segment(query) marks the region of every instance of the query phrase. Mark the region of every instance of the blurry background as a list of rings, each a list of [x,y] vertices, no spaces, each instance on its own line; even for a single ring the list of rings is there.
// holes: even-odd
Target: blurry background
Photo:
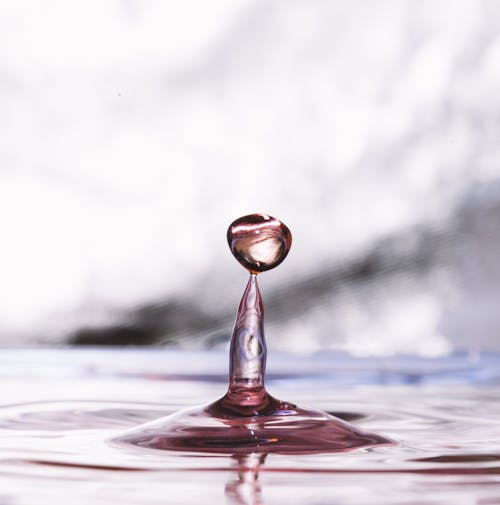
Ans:
[[[0,346],[69,344],[161,344],[195,348],[225,347],[247,274],[229,253],[224,232],[233,219],[252,212],[265,212],[282,219],[291,229],[295,240],[290,255],[278,269],[261,276],[269,348],[303,353],[333,348],[360,355],[413,354],[433,356],[458,351],[500,350],[500,265],[500,3],[496,1],[419,0],[347,1],[306,0],[64,1],[0,1]]]

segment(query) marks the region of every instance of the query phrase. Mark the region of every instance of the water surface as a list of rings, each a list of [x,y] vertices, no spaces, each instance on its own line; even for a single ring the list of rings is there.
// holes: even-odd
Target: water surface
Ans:
[[[110,441],[128,429],[186,407],[206,403],[225,393],[227,354],[153,350],[57,350],[51,351],[3,350],[0,359],[0,504],[85,503],[197,504],[207,502],[237,504],[434,504],[500,504],[500,361],[497,355],[478,356],[456,355],[446,359],[430,360],[409,358],[357,359],[336,355],[305,357],[275,356],[269,361],[268,390],[281,398],[331,413],[361,428],[396,439],[398,445],[334,454],[294,455],[271,454],[242,457],[213,454],[180,453],[116,446]]]

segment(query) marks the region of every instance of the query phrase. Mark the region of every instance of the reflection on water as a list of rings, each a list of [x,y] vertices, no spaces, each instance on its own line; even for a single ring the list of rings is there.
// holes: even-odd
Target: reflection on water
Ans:
[[[262,491],[259,479],[259,470],[266,458],[266,454],[251,454],[253,455],[234,456],[235,466],[235,470],[237,478],[228,481],[225,487],[225,493],[229,503],[237,505],[261,505],[264,503],[262,497]]]
[[[180,355],[116,351],[85,353],[20,351],[9,355],[10,366],[1,368],[0,449],[0,504],[84,503],[196,504],[209,501],[239,505],[344,503],[348,504],[445,503],[496,503],[500,481],[500,396],[497,357],[491,355],[475,380],[464,374],[469,365],[466,359],[413,363],[412,374],[420,378],[412,383],[381,380],[359,360],[343,359],[344,372],[358,376],[358,381],[347,385],[333,375],[318,375],[321,360],[298,360],[289,375],[279,374],[269,380],[269,390],[316,408],[323,408],[361,428],[389,436],[400,444],[340,453],[299,455],[267,454],[234,455],[182,453],[117,446],[108,442],[129,428],[218,396],[226,387],[221,377],[211,373],[214,355],[192,355],[184,362],[185,376],[176,370]],[[394,378],[400,369],[411,370],[411,360],[393,360],[384,370]],[[193,374],[204,363],[203,375]]]

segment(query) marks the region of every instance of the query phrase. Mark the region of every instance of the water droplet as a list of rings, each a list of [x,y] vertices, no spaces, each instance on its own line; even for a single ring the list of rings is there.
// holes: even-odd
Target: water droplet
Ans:
[[[291,245],[292,239],[291,233],[287,226],[277,219],[264,214],[251,214],[235,220],[228,228],[227,237],[230,249],[237,260],[249,271],[256,273],[272,269],[281,263],[287,255]]]

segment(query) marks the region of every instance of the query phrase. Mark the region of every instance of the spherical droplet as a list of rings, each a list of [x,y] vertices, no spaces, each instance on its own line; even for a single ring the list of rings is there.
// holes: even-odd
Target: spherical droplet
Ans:
[[[292,237],[289,229],[277,219],[264,214],[251,214],[235,220],[228,228],[227,237],[230,249],[237,260],[249,271],[255,273],[272,269],[281,263],[287,255],[291,245]]]

